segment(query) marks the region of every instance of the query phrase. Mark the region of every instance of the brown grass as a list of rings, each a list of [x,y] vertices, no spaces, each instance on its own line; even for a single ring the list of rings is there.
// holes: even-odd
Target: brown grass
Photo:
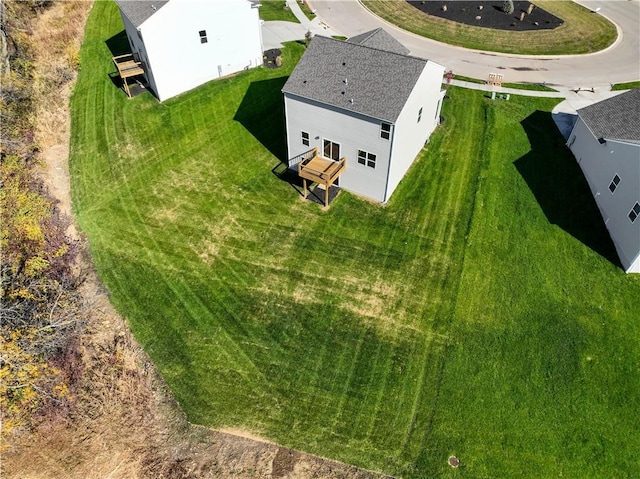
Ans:
[[[64,368],[67,374],[74,377],[72,396],[67,408],[42,411],[38,426],[32,431],[17,431],[11,436],[8,448],[1,453],[0,476],[4,479],[91,478],[202,478],[209,477],[250,479],[323,477],[328,478],[374,478],[382,476],[339,463],[289,450],[253,437],[249,431],[230,430],[231,434],[189,424],[155,367],[133,337],[126,323],[113,309],[94,269],[86,244],[78,267],[87,278],[83,287],[83,296],[90,310],[88,324],[74,352],[66,358]],[[69,114],[68,103],[77,67],[77,52],[82,39],[83,29],[91,2],[57,2],[40,16],[33,33],[37,44],[36,83],[38,114],[36,119],[37,139],[43,149],[43,179],[66,213],[70,213],[70,195],[68,179]],[[228,218],[228,227],[212,231],[211,247],[239,226],[233,218]],[[172,208],[160,210],[158,217],[172,218]]]
[[[441,42],[480,50],[521,54],[549,55],[590,53],[602,50],[613,43],[617,36],[615,26],[601,15],[594,15],[587,9],[571,1],[538,0],[532,3],[565,21],[564,25],[552,30],[521,32],[510,32],[465,25],[428,15],[413,7],[404,0],[362,0],[366,7],[382,18],[406,30]]]

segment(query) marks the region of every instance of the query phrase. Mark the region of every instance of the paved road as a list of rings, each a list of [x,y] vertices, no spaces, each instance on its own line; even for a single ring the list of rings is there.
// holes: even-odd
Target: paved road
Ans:
[[[589,88],[607,88],[613,83],[632,81],[640,79],[640,0],[608,0],[580,1],[585,6],[593,10],[600,8],[599,14],[606,16],[618,27],[620,35],[615,44],[602,52],[585,55],[553,56],[526,56],[483,52],[465,49],[436,42],[405,31],[387,23],[364,8],[358,0],[308,0],[309,4],[317,10],[318,15],[332,31],[348,37],[382,26],[391,33],[417,56],[430,59],[443,65],[457,74],[483,79],[491,72],[502,73],[506,82],[546,83],[566,89]]]

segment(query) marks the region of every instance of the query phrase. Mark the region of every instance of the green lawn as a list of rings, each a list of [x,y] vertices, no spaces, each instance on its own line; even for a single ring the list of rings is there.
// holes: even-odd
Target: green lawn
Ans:
[[[613,85],[612,90],[613,91],[628,90],[638,88],[640,88],[640,80],[638,81],[629,82],[625,83],[621,83]]]
[[[265,21],[287,21],[296,23],[300,23],[298,20],[286,4],[285,0],[263,0],[259,9],[260,18]]]
[[[446,119],[385,208],[342,193],[328,211],[300,199],[299,193],[279,176],[279,159],[285,156],[281,88],[304,47],[296,42],[285,47],[283,69],[256,69],[208,85],[159,105],[148,93],[130,100],[106,76],[113,70],[105,41],[123,30],[117,10],[112,2],[96,2],[87,26],[79,79],[72,101],[71,176],[75,212],[110,296],[162,373],[190,421],[212,427],[244,429],[290,447],[408,478],[441,477],[617,477],[633,477],[638,465],[639,436],[640,279],[621,272],[584,180],[551,123],[552,100],[512,96],[509,102],[490,102],[479,92],[451,88],[442,113]],[[445,464],[449,454],[457,454],[463,464],[455,471]]]
[[[316,16],[316,15],[309,6],[305,0],[304,2],[300,3],[299,4],[301,8],[301,9],[305,15],[309,20],[313,20]]]
[[[602,50],[613,43],[617,36],[616,28],[611,22],[602,16],[593,14],[590,10],[572,1],[544,0],[535,0],[533,4],[564,20],[564,24],[554,30],[527,31],[515,32],[470,26],[425,14],[412,6],[404,0],[362,0],[363,4],[374,13],[393,24],[397,25],[406,30],[441,42],[479,50],[520,54],[547,55],[592,53]]]

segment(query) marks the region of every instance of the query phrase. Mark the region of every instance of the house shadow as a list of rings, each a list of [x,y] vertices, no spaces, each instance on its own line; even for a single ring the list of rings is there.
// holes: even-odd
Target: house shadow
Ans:
[[[550,223],[558,226],[591,249],[615,265],[620,266],[619,259],[585,177],[553,121],[551,112],[536,111],[521,122],[530,142],[531,150],[525,155],[514,162],[516,169],[526,182],[544,213]]]
[[[113,57],[126,54],[131,53],[131,48],[125,30],[122,31],[111,37],[105,41],[105,43]]]
[[[234,120],[239,122],[248,131],[269,151],[283,164],[287,164],[287,156],[285,122],[284,104],[283,95],[281,91],[288,77],[277,78],[252,82],[246,92],[234,116]]]

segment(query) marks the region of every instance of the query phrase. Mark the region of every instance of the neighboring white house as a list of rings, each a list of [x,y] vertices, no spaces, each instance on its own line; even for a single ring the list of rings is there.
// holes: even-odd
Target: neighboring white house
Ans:
[[[573,153],[585,176],[616,249],[623,268],[627,273],[640,272],[640,88],[627,92],[578,110],[578,119],[572,131],[567,144]]]
[[[441,104],[445,93],[442,89],[442,80],[445,68],[437,63],[408,55],[408,50],[381,28],[351,38],[345,42],[316,35],[281,91],[284,95],[289,163],[292,168],[304,153],[316,147],[324,157],[335,160],[346,157],[346,166],[338,181],[341,188],[385,204],[439,123]]]
[[[258,3],[248,0],[217,0],[213,1],[179,0],[129,1],[117,0],[129,42],[133,53],[139,56],[150,88],[161,101],[165,100],[214,79],[262,64],[262,42]]]

